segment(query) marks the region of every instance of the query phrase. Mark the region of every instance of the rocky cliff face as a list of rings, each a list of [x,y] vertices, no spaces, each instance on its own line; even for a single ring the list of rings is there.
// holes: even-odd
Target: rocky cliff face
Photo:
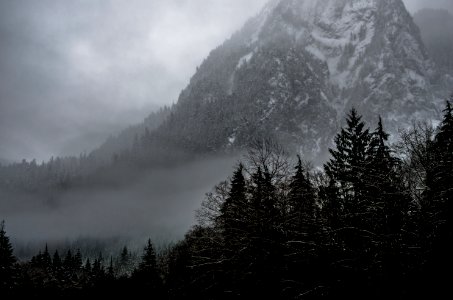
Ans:
[[[276,0],[268,3],[261,13],[245,25],[242,30],[212,52],[199,68],[188,86],[182,93],[171,119],[160,129],[167,134],[178,132],[179,137],[196,150],[203,149],[219,150],[245,145],[253,136],[272,135],[278,138],[292,149],[302,153],[308,158],[321,158],[325,153],[347,110],[354,106],[370,121],[375,121],[381,114],[389,130],[395,133],[398,128],[409,125],[412,119],[434,119],[439,100],[434,96],[433,87],[439,75],[421,40],[419,30],[401,0]]]

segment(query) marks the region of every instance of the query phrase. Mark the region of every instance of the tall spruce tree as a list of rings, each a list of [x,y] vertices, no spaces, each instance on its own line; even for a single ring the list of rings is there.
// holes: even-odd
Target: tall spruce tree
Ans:
[[[408,212],[411,199],[409,195],[405,190],[403,183],[397,171],[399,160],[393,156],[392,151],[388,145],[389,134],[385,132],[382,120],[380,117],[378,125],[372,136],[370,148],[370,163],[368,166],[368,171],[364,176],[368,193],[367,197],[369,200],[368,208],[369,214],[369,230],[374,231],[380,234],[399,234],[403,228],[405,217]]]
[[[427,151],[427,155],[430,159],[429,163],[425,163],[425,181],[426,187],[424,191],[420,202],[419,227],[419,237],[422,256],[424,260],[422,270],[424,283],[431,291],[437,291],[436,295],[447,292],[452,279],[451,270],[453,267],[453,260],[451,254],[453,250],[452,242],[453,238],[453,177],[452,173],[453,167],[453,109],[450,101],[453,101],[453,96],[446,104],[442,121],[437,129],[437,132],[433,140],[430,140],[426,147]]]
[[[366,283],[366,279],[369,275],[369,266],[373,256],[369,250],[373,242],[373,237],[369,232],[369,212],[370,202],[368,197],[368,189],[366,177],[369,171],[370,161],[370,151],[371,135],[355,109],[348,114],[346,125],[335,138],[336,149],[329,149],[332,158],[324,167],[330,183],[329,189],[336,189],[336,191],[330,191],[329,195],[336,198],[329,197],[324,204],[324,208],[342,208],[340,213],[327,212],[326,215],[339,216],[339,220],[329,220],[331,224],[335,223],[336,227],[330,232],[330,240],[334,242],[330,250],[329,259],[333,259],[331,265],[335,267],[327,272],[334,274],[339,272],[343,278],[345,287],[360,295],[360,288]],[[339,204],[331,203],[339,200]]]
[[[297,164],[295,168],[295,172],[290,181],[289,187],[290,189],[288,197],[289,203],[290,217],[294,223],[300,225],[306,221],[311,222],[315,216],[316,210],[316,199],[315,190],[310,180],[310,177],[308,173],[304,168],[300,156],[298,156],[298,160]]]
[[[157,264],[156,255],[153,244],[152,245],[151,239],[148,239],[146,247],[145,247],[143,256],[138,269],[144,271],[151,273],[149,274],[156,272],[157,270]]]
[[[368,225],[365,229],[372,233],[369,247],[374,256],[368,263],[374,277],[370,280],[378,283],[380,277],[383,283],[379,293],[392,295],[404,282],[407,269],[405,262],[410,259],[408,255],[411,237],[407,236],[408,226],[408,215],[412,199],[401,178],[399,170],[400,162],[393,154],[391,149],[388,145],[389,134],[385,132],[383,123],[380,117],[378,125],[373,133],[370,148],[370,164],[365,175],[365,180],[368,191],[367,199],[368,205],[368,210],[366,217]]]
[[[0,224],[0,290],[8,290],[13,288],[13,284],[15,269],[14,267],[16,262],[16,258],[13,254],[13,248],[10,242],[9,238],[6,234],[5,227],[5,223],[3,220]]]
[[[246,190],[246,183],[243,172],[244,168],[242,164],[239,164],[237,168],[234,172],[231,180],[229,194],[228,192],[228,197],[223,204],[220,211],[221,212],[220,219],[221,227],[223,228],[223,232],[227,239],[233,238],[242,231],[243,227],[244,217],[244,213],[247,207]]]
[[[453,109],[450,101],[447,101],[442,122],[439,127],[435,138],[434,145],[436,152],[437,163],[432,187],[433,191],[432,196],[434,197],[434,201],[438,202],[439,215],[440,219],[445,221],[445,227],[452,228],[453,222]],[[453,102],[453,95],[451,99]]]
[[[317,215],[317,199],[315,189],[310,179],[310,175],[303,166],[300,156],[299,155],[294,174],[289,180],[288,207],[289,212],[286,216],[286,223],[285,228],[289,229],[286,239],[285,260],[286,270],[282,275],[285,279],[285,283],[284,288],[292,298],[304,293],[304,291],[312,290],[319,285],[319,277],[317,273],[321,271],[317,264],[317,260],[320,254],[320,247],[322,244],[322,230],[320,221]],[[294,286],[293,282],[298,282],[298,286]]]
[[[333,158],[324,166],[327,176],[331,179],[333,184],[337,189],[337,193],[338,199],[335,200],[342,202],[340,206],[343,208],[343,215],[349,226],[360,226],[363,220],[363,214],[366,210],[366,201],[367,187],[364,181],[365,175],[368,171],[369,162],[369,152],[371,137],[369,130],[365,128],[365,123],[361,121],[362,117],[358,115],[356,110],[353,108],[347,117],[347,124],[335,138],[336,149],[328,149]]]
[[[238,293],[242,271],[247,264],[249,238],[250,208],[247,195],[247,186],[244,174],[244,167],[241,162],[234,172],[230,182],[230,187],[227,198],[221,207],[219,220],[223,241],[223,260],[222,267],[224,270],[225,282],[225,288],[231,290],[234,294]],[[245,249],[247,251],[240,251]]]

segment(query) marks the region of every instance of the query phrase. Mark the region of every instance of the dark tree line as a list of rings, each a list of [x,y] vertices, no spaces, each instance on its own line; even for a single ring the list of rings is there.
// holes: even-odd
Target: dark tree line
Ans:
[[[96,295],[113,297],[140,294],[144,292],[153,294],[156,299],[165,298],[160,270],[157,262],[158,260],[153,243],[149,240],[137,265],[134,264],[133,258],[126,246],[116,258],[105,259],[101,252],[95,259],[84,258],[79,250],[74,251],[70,249],[61,255],[57,249],[51,255],[47,246],[27,262],[18,262],[13,254],[13,249],[4,229],[4,223],[2,222],[0,234],[0,295],[7,297],[32,296],[59,296],[63,297]]]
[[[369,130],[354,109],[348,115],[346,125],[335,138],[335,149],[331,149],[331,159],[324,165],[324,171],[313,171],[298,158],[294,170],[279,147],[268,141],[254,149],[245,163],[239,164],[230,179],[216,187],[208,196],[199,212],[200,225],[187,234],[186,238],[173,249],[170,261],[170,278],[168,288],[172,298],[263,298],[346,297],[374,298],[391,297],[439,296],[448,291],[451,282],[452,225],[453,117],[451,104],[447,103],[442,122],[435,131],[420,125],[405,133],[396,151],[389,146],[387,133],[381,119],[374,130]]]
[[[447,102],[441,124],[434,130],[427,126],[418,125],[403,134],[400,143],[393,149],[388,142],[389,136],[381,119],[374,129],[369,129],[354,109],[347,115],[346,125],[335,138],[335,148],[330,150],[331,158],[324,166],[324,171],[314,170],[299,157],[294,163],[289,160],[282,147],[268,140],[256,143],[243,163],[238,164],[230,179],[218,185],[206,198],[197,214],[199,222],[180,242],[157,255],[150,240],[147,245],[140,263],[132,268],[126,247],[117,260],[106,261],[100,256],[93,261],[83,258],[79,252],[68,251],[63,257],[57,252],[52,256],[46,248],[29,262],[18,264],[12,254],[12,248],[2,226],[0,237],[1,289],[11,292],[25,290],[64,293],[95,291],[107,294],[145,292],[157,299],[224,299],[231,298],[292,299],[322,297],[377,298],[390,297],[440,296],[449,291],[452,267],[453,135],[453,113],[451,104]]]

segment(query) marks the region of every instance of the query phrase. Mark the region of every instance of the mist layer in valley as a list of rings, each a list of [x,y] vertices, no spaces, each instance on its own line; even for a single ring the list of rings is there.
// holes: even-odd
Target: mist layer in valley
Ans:
[[[133,182],[127,184],[115,183],[114,186],[74,188],[55,195],[24,194],[0,192],[0,219],[5,219],[16,249],[24,256],[33,254],[46,243],[65,246],[78,241],[91,240],[91,244],[100,243],[106,247],[124,244],[141,246],[147,238],[151,238],[159,244],[164,244],[181,239],[184,233],[193,225],[195,210],[199,208],[204,196],[214,185],[227,178],[235,163],[236,157],[225,157],[206,159],[177,166],[156,168],[143,172],[138,176],[133,174]]]

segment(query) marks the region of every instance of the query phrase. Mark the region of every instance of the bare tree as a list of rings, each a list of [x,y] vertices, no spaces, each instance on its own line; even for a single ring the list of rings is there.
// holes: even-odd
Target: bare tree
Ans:
[[[220,211],[223,204],[228,197],[229,193],[230,186],[229,181],[224,181],[215,186],[213,190],[205,195],[205,198],[202,202],[201,207],[196,212],[196,220],[200,226],[207,226],[211,227],[215,225],[215,222],[220,215]]]
[[[411,129],[400,132],[401,140],[396,146],[402,163],[401,166],[401,175],[404,179],[411,193],[413,198],[420,202],[422,194],[426,189],[426,178],[427,172],[433,168],[435,164],[432,151],[435,133],[435,130],[432,125],[425,122],[417,122],[419,123],[414,123]]]
[[[246,170],[249,175],[257,171],[258,168],[269,173],[275,185],[279,185],[286,180],[288,175],[290,172],[291,165],[288,159],[288,154],[282,145],[270,138],[265,138],[263,139],[258,139],[254,140],[250,143],[250,147],[245,157],[246,166]]]

